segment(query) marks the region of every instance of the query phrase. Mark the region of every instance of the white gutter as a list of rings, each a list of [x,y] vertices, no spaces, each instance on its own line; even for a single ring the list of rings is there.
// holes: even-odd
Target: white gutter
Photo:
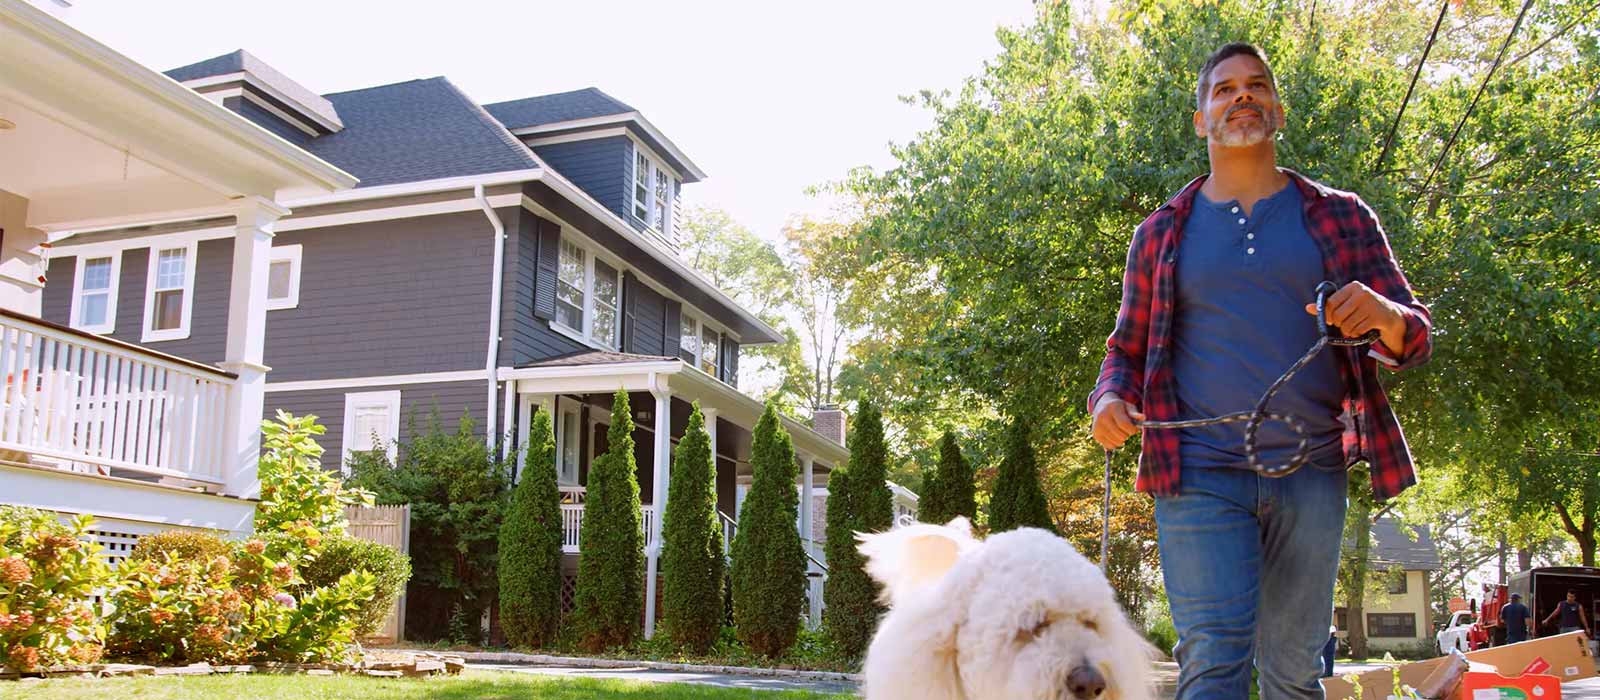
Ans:
[[[500,329],[502,298],[503,263],[506,235],[503,223],[488,202],[483,184],[476,184],[474,188],[474,195],[492,226],[494,233],[494,247],[489,331],[486,364],[487,386],[487,403],[486,440],[488,449],[493,450],[496,438],[494,431],[498,423],[497,416],[498,352],[500,341]]]

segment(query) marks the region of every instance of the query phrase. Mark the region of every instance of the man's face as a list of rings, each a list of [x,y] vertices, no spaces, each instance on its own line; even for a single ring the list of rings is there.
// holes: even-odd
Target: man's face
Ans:
[[[1194,113],[1194,125],[1197,136],[1208,139],[1215,144],[1235,148],[1254,146],[1271,138],[1284,124],[1284,112],[1262,62],[1253,56],[1236,55],[1214,66],[1208,93],[1201,109]]]
[[[1578,601],[1575,593],[1569,592],[1566,597],[1566,601],[1574,603]]]

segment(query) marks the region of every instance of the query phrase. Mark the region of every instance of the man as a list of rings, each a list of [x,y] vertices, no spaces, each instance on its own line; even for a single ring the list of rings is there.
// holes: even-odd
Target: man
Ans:
[[[1139,429],[1137,421],[1203,417],[1250,409],[1270,383],[1317,340],[1312,291],[1324,279],[1341,287],[1328,301],[1328,320],[1349,337],[1377,329],[1381,339],[1369,348],[1330,348],[1303,369],[1275,400],[1272,408],[1306,420],[1311,449],[1309,466],[1278,480],[1244,469],[1243,423],[1193,430],[1151,430],[1143,435],[1137,488],[1154,495],[1163,574],[1178,635],[1179,700],[1247,698],[1252,662],[1259,671],[1261,699],[1321,698],[1318,655],[1326,639],[1346,508],[1346,467],[1357,460],[1369,461],[1375,496],[1389,499],[1416,481],[1401,429],[1376,378],[1378,361],[1398,370],[1422,364],[1431,354],[1429,311],[1415,300],[1372,211],[1354,194],[1334,190],[1276,166],[1274,138],[1286,117],[1265,53],[1249,44],[1227,44],[1212,55],[1199,71],[1193,129],[1207,143],[1211,173],[1192,182],[1136,229],[1129,251],[1121,306],[1095,391],[1089,396],[1094,438],[1113,450]],[[1299,438],[1282,424],[1268,423],[1258,433],[1263,464],[1282,464],[1294,450]]]
[[[1506,640],[1508,644],[1526,641],[1532,632],[1532,620],[1530,612],[1527,607],[1520,602],[1520,594],[1513,592],[1510,596],[1510,602],[1501,608],[1500,615],[1501,622],[1506,626]]]
[[[1576,591],[1569,590],[1566,595],[1566,599],[1560,602],[1548,617],[1540,623],[1547,626],[1559,617],[1558,629],[1560,634],[1565,634],[1576,631],[1584,631],[1588,634],[1588,625],[1587,616],[1581,605],[1577,601]]]

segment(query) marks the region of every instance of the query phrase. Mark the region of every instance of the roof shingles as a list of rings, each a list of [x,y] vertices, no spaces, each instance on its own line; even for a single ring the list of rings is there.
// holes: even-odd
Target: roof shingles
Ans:
[[[485,109],[508,128],[512,130],[555,123],[634,112],[634,108],[608,95],[596,88],[591,87],[568,92],[533,97],[486,105]]]

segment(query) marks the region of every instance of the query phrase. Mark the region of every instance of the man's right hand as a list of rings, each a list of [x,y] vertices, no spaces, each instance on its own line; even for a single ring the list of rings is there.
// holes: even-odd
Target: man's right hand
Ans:
[[[1109,450],[1116,450],[1131,436],[1140,431],[1134,421],[1142,421],[1146,418],[1133,405],[1108,392],[1100,398],[1094,410],[1092,433],[1094,439],[1105,448]]]

